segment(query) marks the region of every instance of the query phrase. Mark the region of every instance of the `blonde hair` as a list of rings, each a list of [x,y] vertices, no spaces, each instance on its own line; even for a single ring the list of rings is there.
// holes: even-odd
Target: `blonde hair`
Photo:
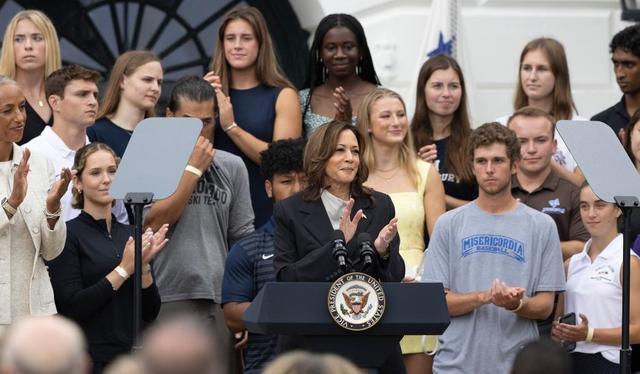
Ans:
[[[248,23],[251,27],[258,42],[258,54],[255,63],[256,76],[259,82],[268,86],[275,87],[284,87],[295,88],[289,81],[281,70],[274,52],[274,47],[264,18],[258,9],[251,7],[242,7],[229,12],[224,19],[218,30],[218,38],[215,50],[212,58],[211,69],[220,77],[223,92],[228,95],[232,79],[231,68],[225,57],[224,48],[224,37],[225,31],[229,23],[238,20],[242,20]]]
[[[371,116],[373,104],[384,98],[393,98],[399,100],[402,105],[406,116],[406,106],[401,96],[397,93],[391,90],[383,88],[377,88],[368,94],[363,100],[359,107],[357,118],[357,126],[367,145],[364,151],[363,158],[367,165],[371,168],[375,167],[376,162],[373,147],[373,135],[371,131]],[[411,131],[407,128],[407,133],[400,146],[399,161],[400,167],[405,170],[408,174],[413,186],[417,188],[420,183],[420,177],[416,162],[417,158],[414,152],[414,146]]]
[[[323,374],[360,374],[361,372],[349,361],[335,354],[319,354],[302,351],[293,351],[282,355],[277,358],[264,369],[264,374],[304,374],[308,373]]]
[[[42,79],[44,80],[47,76],[61,67],[61,57],[58,35],[51,21],[43,12],[36,10],[24,10],[17,13],[11,20],[7,26],[4,35],[2,45],[2,50],[0,56],[0,74],[15,78],[16,74],[16,65],[13,42],[17,25],[21,20],[29,20],[36,26],[43,35],[45,43],[45,70]]]
[[[101,118],[115,113],[120,103],[121,95],[121,89],[120,84],[125,76],[129,77],[141,66],[151,62],[160,62],[159,58],[152,52],[144,50],[132,50],[124,53],[118,57],[111,70],[105,94],[102,101],[97,118]],[[151,117],[155,115],[155,108],[153,107],[145,111],[145,118]]]

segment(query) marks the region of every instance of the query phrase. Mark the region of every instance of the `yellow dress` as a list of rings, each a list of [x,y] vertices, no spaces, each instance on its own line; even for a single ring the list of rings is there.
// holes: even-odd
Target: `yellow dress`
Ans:
[[[415,276],[417,268],[421,263],[425,249],[424,234],[426,228],[425,224],[424,193],[429,170],[432,164],[425,162],[421,160],[417,160],[417,166],[420,177],[420,182],[416,192],[399,192],[389,194],[393,202],[398,220],[398,233],[400,237],[400,254],[405,262],[406,274],[411,276]],[[405,336],[401,341],[402,354],[429,352],[435,350],[437,337],[435,336]]]

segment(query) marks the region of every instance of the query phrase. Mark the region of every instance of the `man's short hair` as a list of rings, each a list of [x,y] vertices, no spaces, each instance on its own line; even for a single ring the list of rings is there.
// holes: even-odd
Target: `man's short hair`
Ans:
[[[305,141],[302,137],[297,139],[283,139],[271,143],[267,149],[261,152],[261,159],[260,170],[265,180],[273,180],[274,174],[283,174],[291,172],[299,172],[303,171],[303,157]]]
[[[209,82],[200,77],[193,75],[195,76],[186,76],[179,79],[174,86],[171,92],[167,107],[173,112],[179,111],[180,100],[187,100],[199,103],[213,100],[214,106],[214,113],[217,113],[217,102],[214,89]]]
[[[552,138],[554,138],[555,130],[555,118],[543,110],[532,106],[526,106],[519,109],[510,116],[507,122],[507,127],[511,128],[510,127],[511,123],[514,119],[518,117],[539,118],[546,118],[551,125],[552,134]]]
[[[157,324],[147,333],[144,339],[143,349],[140,353],[142,369],[144,374],[213,374],[221,372],[219,367],[220,361],[218,357],[219,353],[210,331],[204,323],[192,316],[182,315]]]
[[[8,330],[2,354],[2,369],[8,369],[10,373],[21,374],[84,374],[88,367],[88,357],[86,353],[87,345],[83,334],[79,327],[71,321],[59,316],[48,316],[46,317],[24,317],[13,324]]]
[[[506,152],[508,157],[512,162],[520,160],[520,144],[514,131],[504,126],[497,122],[489,122],[491,123],[486,123],[472,131],[469,141],[469,156],[471,161],[473,162],[475,151],[478,147],[485,146],[489,146],[495,143],[504,144],[506,148]]]
[[[615,49],[620,49],[627,52],[631,53],[635,56],[640,58],[640,25],[638,24],[627,27],[615,34],[610,44],[609,45],[610,53],[614,53]]]
[[[72,64],[61,68],[51,73],[45,81],[45,94],[48,99],[52,95],[56,95],[64,99],[64,92],[67,85],[74,80],[82,80],[91,81],[97,84],[101,78],[100,74],[96,71],[88,69],[76,64]]]
[[[540,339],[542,340],[533,341],[525,345],[523,349],[519,351],[515,358],[511,374],[535,374],[539,373],[552,374],[568,374],[572,373],[572,369],[571,360],[568,353],[558,344],[548,339]]]

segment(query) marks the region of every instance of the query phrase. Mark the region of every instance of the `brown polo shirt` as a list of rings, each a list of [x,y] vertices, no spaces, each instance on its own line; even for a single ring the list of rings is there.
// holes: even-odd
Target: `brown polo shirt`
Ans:
[[[512,176],[512,185],[511,189],[513,197],[518,199],[523,203],[532,208],[547,214],[555,221],[558,231],[560,240],[565,241],[574,240],[587,241],[590,237],[583,225],[581,220],[579,206],[579,188],[570,182],[560,177],[552,170],[541,186],[531,193],[521,188],[516,176]]]

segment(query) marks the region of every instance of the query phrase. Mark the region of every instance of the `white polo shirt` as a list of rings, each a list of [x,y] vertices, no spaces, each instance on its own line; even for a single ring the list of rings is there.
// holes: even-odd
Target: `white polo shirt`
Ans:
[[[583,251],[571,257],[568,268],[565,296],[565,313],[574,312],[576,316],[576,322],[580,323],[579,313],[585,314],[588,319],[590,328],[620,328],[622,323],[621,313],[622,303],[622,288],[620,280],[620,273],[623,257],[623,237],[620,233],[592,262],[588,254],[591,243],[591,238],[585,245]],[[577,343],[575,351],[590,354],[601,353],[603,357],[612,362],[619,364],[619,354],[620,346],[615,346],[582,341]],[[631,256],[637,256],[632,251]]]
[[[53,130],[51,126],[46,126],[42,133],[27,143],[23,146],[33,152],[40,153],[49,159],[53,164],[56,174],[56,179],[59,178],[59,174],[62,168],[72,168],[74,161],[76,151],[69,148],[64,142]],[[79,209],[72,208],[71,204],[72,200],[72,183],[70,183],[67,191],[61,199],[61,204],[63,211],[63,217],[65,222],[77,217],[81,213]],[[128,220],[127,214],[122,201],[117,201],[114,207],[113,212],[119,222],[127,224]],[[85,134],[85,145],[90,143],[89,139]]]

